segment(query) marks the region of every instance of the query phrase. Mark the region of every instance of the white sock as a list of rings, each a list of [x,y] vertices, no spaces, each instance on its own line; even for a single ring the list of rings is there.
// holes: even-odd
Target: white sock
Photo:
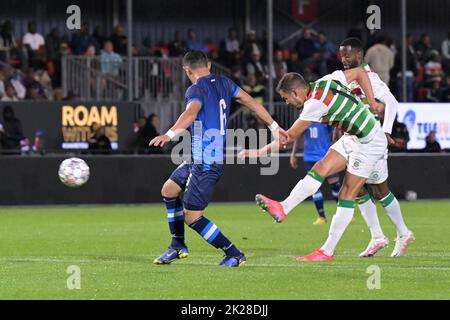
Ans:
[[[310,171],[303,179],[299,181],[293,189],[290,194],[281,204],[283,207],[285,213],[288,214],[290,211],[307,198],[311,196],[319,189],[323,182],[323,178],[314,171]]]
[[[369,193],[364,196],[356,199],[356,203],[357,202],[362,215],[364,219],[370,230],[372,239],[385,238],[378,218],[376,206],[374,202],[370,199]]]
[[[397,231],[397,236],[406,236],[408,232],[408,229],[404,222],[399,202],[391,192],[386,197],[380,200],[380,201],[391,221],[394,225]]]
[[[337,209],[336,213],[333,217],[329,232],[329,235],[325,243],[321,248],[321,249],[326,255],[331,256],[333,255],[336,247],[344,232],[351,221],[354,213],[354,201],[339,200]]]

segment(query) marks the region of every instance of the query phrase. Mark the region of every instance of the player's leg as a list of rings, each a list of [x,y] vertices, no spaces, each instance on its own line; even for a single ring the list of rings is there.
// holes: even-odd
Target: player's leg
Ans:
[[[371,239],[367,247],[364,251],[360,253],[359,257],[369,257],[375,255],[379,251],[388,245],[389,241],[384,235],[379,221],[376,206],[369,194],[367,189],[363,186],[360,191],[356,200],[356,202],[365,221],[369,228],[371,235]]]
[[[189,227],[195,231],[201,236],[210,244],[216,248],[222,250],[225,254],[225,259],[218,265],[236,267],[245,263],[246,259],[243,253],[222,233],[217,225],[204,216],[204,210],[208,205],[212,197],[214,188],[220,177],[223,170],[223,166],[211,166],[211,170],[203,171],[201,166],[192,166],[191,175],[187,184],[183,200],[185,209],[185,220]]]
[[[393,257],[398,257],[404,255],[409,245],[415,238],[413,233],[409,230],[404,221],[399,202],[390,190],[388,184],[387,179],[385,181],[379,184],[374,184],[368,185],[375,199],[379,200],[384,208],[388,216],[395,227],[397,232],[396,245],[391,255]]]
[[[169,228],[172,239],[169,248],[160,256],[154,260],[154,264],[167,264],[178,258],[186,258],[188,255],[188,250],[185,243],[184,220],[184,211],[181,196],[187,182],[190,172],[190,164],[182,163],[172,174],[168,180],[164,184],[161,191],[164,203],[165,203]]]
[[[324,178],[332,174],[337,173],[345,169],[346,163],[346,159],[341,154],[331,148],[324,158],[315,164],[313,167],[303,179],[299,181],[285,200],[281,202],[276,201],[262,195],[256,195],[256,199],[257,205],[267,212],[279,223],[283,221],[292,209],[302,202],[307,198],[311,196],[319,189],[323,182]]]
[[[323,195],[319,187],[319,189],[312,195],[312,199],[316,208],[317,212],[319,216],[314,222],[313,224],[316,225],[322,224],[326,224],[326,216],[324,208],[324,206]],[[317,162],[304,161],[304,167],[307,173],[308,172],[309,172],[315,164]]]

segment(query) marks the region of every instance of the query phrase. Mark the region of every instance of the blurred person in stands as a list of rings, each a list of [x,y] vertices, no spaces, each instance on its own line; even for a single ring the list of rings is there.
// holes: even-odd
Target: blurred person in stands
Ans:
[[[16,92],[19,99],[24,99],[26,94],[26,89],[19,78],[18,74],[14,73],[13,74],[14,69],[6,66],[0,66],[0,96],[3,96],[5,92],[5,82],[7,82],[11,83],[14,87]]]
[[[5,86],[5,92],[1,99],[1,101],[6,102],[4,101],[10,102],[19,101],[19,99],[17,96],[16,90],[12,84],[8,82]]]
[[[117,25],[114,29],[114,31],[110,38],[111,41],[116,52],[120,55],[126,55],[127,53],[127,48],[128,38],[126,37],[124,28],[120,25]]]
[[[47,100],[47,99],[44,93],[42,93],[41,86],[40,86],[35,83],[31,85],[30,85],[28,90],[27,91],[26,98],[27,100],[40,101]]]
[[[441,152],[441,148],[440,144],[436,141],[436,134],[434,131],[430,131],[430,132],[426,137],[426,145],[424,149],[423,148],[423,152],[436,153],[437,153]]]
[[[240,87],[243,81],[242,70],[240,66],[238,65],[236,65],[231,68],[231,74],[230,79],[234,82]]]
[[[53,101],[57,102],[61,102],[64,101],[64,96],[62,88],[55,88],[53,91]]]
[[[443,67],[445,73],[450,74],[450,32],[447,33],[447,38],[442,42],[441,47],[442,55],[443,61],[442,59]]]
[[[4,22],[4,23],[0,28],[0,61],[3,61],[8,62],[10,55],[11,51],[17,48],[16,41],[13,30],[12,24],[10,20],[8,20]]]
[[[92,34],[93,39],[95,39],[95,40],[99,46],[99,47],[95,48],[98,50],[96,50],[97,52],[103,47],[104,43],[107,39],[104,32],[102,27],[99,25],[96,25]]]
[[[288,72],[293,72],[301,74],[304,74],[304,67],[302,62],[300,61],[298,52],[295,50],[291,50],[289,56],[289,58],[287,62],[287,66]]]
[[[205,53],[209,52],[207,48],[202,41],[197,38],[197,34],[193,29],[189,29],[187,34],[188,36],[188,38],[186,42],[186,45],[189,50],[196,50],[201,51]]]
[[[90,57],[91,57],[91,58],[96,56],[96,47],[94,45],[90,45],[85,51],[83,54],[83,56]]]
[[[36,80],[37,76],[33,68],[28,68],[22,81],[23,86],[26,88],[26,92],[25,99],[40,100],[45,100],[46,98],[45,92],[44,88],[40,82]]]
[[[287,64],[284,60],[283,57],[283,53],[281,50],[277,50],[274,52],[273,59],[273,68],[272,72],[274,78],[275,77],[277,76],[277,71],[287,73]]]
[[[0,142],[3,149],[10,150],[16,150],[20,152],[21,146],[21,141],[27,140],[23,134],[23,130],[21,122],[15,115],[13,108],[8,105],[3,108],[3,120],[0,127]]]
[[[326,34],[321,30],[318,34],[318,39],[314,43],[319,56],[318,60],[319,64],[319,75],[322,76],[329,73],[328,65],[333,61],[337,61],[336,56],[337,49],[335,45],[327,39]]]
[[[261,53],[259,50],[255,50],[252,54],[251,56],[251,60],[247,63],[245,68],[246,72],[245,73],[246,75],[250,74],[254,74],[257,77],[258,81],[263,82],[268,76],[266,68],[266,66],[261,60]]]
[[[420,63],[424,64],[431,58],[431,54],[433,50],[431,43],[431,39],[429,35],[425,33],[423,33],[420,39],[416,45],[416,50],[418,58]]]
[[[46,62],[45,51],[45,39],[41,34],[37,32],[37,27],[36,22],[33,21],[28,23],[28,32],[24,36],[22,42],[27,49],[29,65],[36,69],[43,69],[46,67],[45,62]]]
[[[106,129],[104,126],[100,126],[100,125],[96,123],[91,126],[91,132],[94,132],[93,133],[92,137],[88,140],[89,145],[88,150],[93,154],[106,154],[110,153],[112,149],[110,140],[106,135]]]
[[[119,70],[122,64],[122,57],[117,53],[114,50],[113,42],[110,40],[105,41],[103,51],[102,49],[100,57],[101,65],[101,69],[102,73],[107,74],[113,76],[119,76]]]
[[[441,101],[444,102],[450,102],[450,74],[446,76],[446,80],[445,84],[442,89],[441,97]]]
[[[186,44],[182,39],[181,33],[180,31],[176,31],[174,35],[174,39],[169,45],[169,55],[172,57],[180,57],[184,55],[186,53],[187,49]]]
[[[156,114],[152,113],[147,119],[145,124],[139,132],[138,135],[138,139],[141,143],[139,149],[145,153],[154,154],[158,154],[164,152],[161,148],[149,146],[149,142],[154,138],[160,135],[158,129],[160,126],[160,119]]]
[[[379,35],[375,44],[367,50],[366,54],[364,59],[379,76],[383,82],[389,85],[390,79],[390,72],[394,65],[394,54],[391,49],[387,46],[387,38],[383,35]]]
[[[91,45],[95,46],[97,52],[100,48],[99,44],[96,40],[89,32],[89,27],[88,23],[83,23],[81,27],[78,31],[73,34],[71,42],[71,45],[73,49],[73,53],[76,55],[80,55],[84,53],[87,49]]]
[[[430,86],[431,85],[435,82],[441,82],[443,78],[443,71],[441,61],[441,57],[438,51],[436,50],[432,50],[430,54],[430,60],[426,63],[424,67],[425,71],[425,81],[426,85]]]
[[[417,55],[415,49],[413,45],[414,41],[413,37],[408,33],[405,40],[406,42],[406,51],[407,55],[406,70],[406,77],[407,93],[406,100],[403,96],[402,87],[402,74],[401,65],[402,67],[401,58],[401,54],[397,54],[395,57],[395,61],[392,73],[396,75],[396,93],[400,100],[404,102],[410,102],[414,101],[415,78],[418,72],[418,62]]]
[[[431,87],[428,91],[427,93],[426,100],[429,102],[441,102],[442,100],[442,93],[443,95],[442,89],[440,83],[442,83],[438,80],[436,80],[432,82]]]
[[[242,85],[242,89],[246,91],[249,95],[255,99],[258,103],[263,104],[266,92],[265,87],[265,86],[258,82],[258,80],[255,74],[251,73],[249,73],[246,78],[244,84]]]
[[[295,47],[301,59],[304,64],[310,64],[314,69],[319,60],[319,54],[314,42],[313,38],[311,34],[311,30],[309,28],[305,27],[303,31],[302,37],[296,43]]]
[[[255,30],[250,30],[247,34],[245,38],[245,40],[242,45],[243,58],[244,62],[248,62],[252,60],[252,56],[254,52],[258,52],[261,53],[263,49],[261,45],[257,39]]]
[[[392,130],[391,137],[395,143],[389,146],[389,150],[392,152],[406,152],[407,150],[407,143],[408,143],[410,139],[408,130],[405,124],[398,122],[398,120],[397,116],[396,116],[394,121]]]
[[[63,40],[61,36],[58,28],[53,28],[47,36],[45,40],[46,44],[47,64],[47,68],[51,77],[53,87],[57,87],[61,85],[61,56],[60,47],[63,42]]]
[[[221,41],[220,45],[219,54],[221,59],[227,67],[231,67],[237,64],[239,60],[240,48],[241,45],[238,38],[238,34],[236,28],[230,28],[228,31],[228,35],[225,39]]]

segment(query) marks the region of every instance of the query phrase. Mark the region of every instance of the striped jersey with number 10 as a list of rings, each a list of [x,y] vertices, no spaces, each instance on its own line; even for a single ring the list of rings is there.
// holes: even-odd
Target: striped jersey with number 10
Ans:
[[[319,122],[328,124],[341,130],[349,134],[354,135],[360,139],[368,137],[369,135],[377,125],[377,121],[374,116],[367,107],[362,104],[359,99],[354,96],[349,89],[336,80],[328,79],[320,80],[310,84],[307,93],[308,99],[317,99],[328,107],[326,114],[322,115]]]

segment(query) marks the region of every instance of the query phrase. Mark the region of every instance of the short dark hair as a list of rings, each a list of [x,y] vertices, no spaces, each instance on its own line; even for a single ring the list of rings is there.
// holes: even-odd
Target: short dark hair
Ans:
[[[190,51],[185,54],[183,58],[183,65],[186,66],[190,67],[191,69],[195,69],[208,66],[208,58],[204,52],[196,50],[192,51]]]
[[[359,51],[363,51],[363,45],[360,39],[359,39],[355,37],[351,37],[346,39],[341,42],[340,47],[350,47],[351,49],[355,49]]]
[[[282,77],[277,86],[276,90],[279,94],[281,90],[287,92],[296,89],[300,87],[304,87],[308,86],[303,76],[298,73],[292,72],[288,73],[287,73]]]

